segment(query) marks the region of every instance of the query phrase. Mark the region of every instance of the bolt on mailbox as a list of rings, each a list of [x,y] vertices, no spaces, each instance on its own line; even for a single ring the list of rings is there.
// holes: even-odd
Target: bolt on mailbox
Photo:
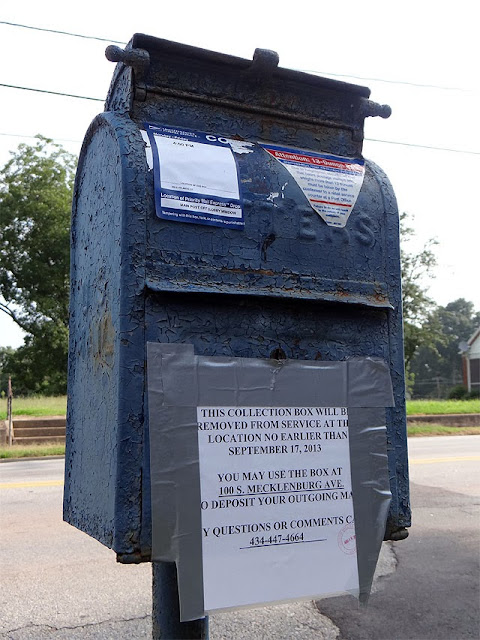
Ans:
[[[70,355],[64,519],[114,550],[120,563],[151,560],[151,514],[149,430],[146,372],[147,343],[191,344],[197,356],[325,362],[346,362],[364,358],[382,359],[388,365],[396,406],[386,409],[386,441],[391,495],[385,539],[405,538],[410,522],[407,461],[398,212],[392,187],[381,169],[362,155],[364,118],[390,116],[390,108],[370,101],[368,88],[280,68],[275,52],[257,49],[251,61],[137,34],[124,50],[109,46],[106,57],[117,63],[104,109],[88,129],[79,159],[72,215]]]

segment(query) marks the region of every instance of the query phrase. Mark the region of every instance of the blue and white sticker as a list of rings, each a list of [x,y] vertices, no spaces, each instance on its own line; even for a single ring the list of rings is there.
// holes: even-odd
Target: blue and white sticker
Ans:
[[[262,144],[261,146],[287,169],[303,192],[312,207],[328,225],[341,228],[345,226],[356,201],[363,183],[365,168],[363,159],[348,158],[277,146]]]
[[[244,227],[244,220],[237,164],[231,148],[230,140],[223,137],[182,128],[144,123],[151,145],[153,158],[155,201],[157,216],[163,219],[181,222],[240,229]]]

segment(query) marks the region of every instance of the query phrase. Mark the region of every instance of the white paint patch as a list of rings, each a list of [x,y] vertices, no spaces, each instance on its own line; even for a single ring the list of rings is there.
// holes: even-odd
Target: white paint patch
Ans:
[[[232,150],[236,153],[241,154],[252,153],[254,150],[254,144],[249,142],[239,140],[231,139],[227,139],[230,145]]]
[[[153,168],[153,158],[151,146],[150,141],[148,135],[146,131],[141,129],[140,132],[145,143],[145,149],[147,165],[150,172]]]

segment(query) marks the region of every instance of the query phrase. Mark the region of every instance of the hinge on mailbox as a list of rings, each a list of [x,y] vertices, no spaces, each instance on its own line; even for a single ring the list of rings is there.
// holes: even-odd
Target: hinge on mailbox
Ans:
[[[150,54],[144,49],[137,48],[133,49],[122,49],[116,45],[111,45],[106,48],[105,55],[108,60],[114,62],[121,62],[125,65],[131,67],[134,72],[134,99],[140,101],[146,101],[147,91],[144,81],[147,72],[150,65]]]

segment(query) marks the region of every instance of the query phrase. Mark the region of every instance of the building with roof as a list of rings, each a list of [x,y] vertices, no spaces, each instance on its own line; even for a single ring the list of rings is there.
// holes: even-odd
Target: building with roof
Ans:
[[[463,381],[469,392],[475,392],[480,394],[480,328],[479,326],[469,339],[465,345],[461,344],[463,365]]]

